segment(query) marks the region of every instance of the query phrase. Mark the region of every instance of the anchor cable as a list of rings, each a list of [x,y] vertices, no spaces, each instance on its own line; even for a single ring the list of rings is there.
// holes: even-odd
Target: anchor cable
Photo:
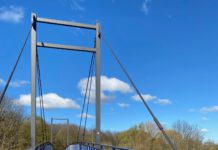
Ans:
[[[37,71],[38,82],[39,92],[38,90],[39,94],[39,98],[40,108],[40,112],[42,120],[41,123],[42,127],[43,141],[47,141],[47,130],[45,120],[46,120],[45,116],[44,105],[43,95],[42,86],[41,76],[40,69],[39,57],[38,53],[38,49],[37,48],[36,55]]]
[[[126,76],[134,88],[136,92],[137,93],[144,104],[144,105],[152,117],[154,121],[158,127],[159,129],[162,133],[167,141],[170,145],[173,150],[176,150],[176,148],[174,144],[171,140],[169,136],[166,133],[163,127],[152,111],[145,100],[141,94],[141,93],[135,84],[125,68],[117,56],[114,50],[111,45],[107,41],[103,35],[102,37],[103,41],[111,53],[113,57],[114,57],[116,61],[119,65]]]
[[[13,68],[12,69],[12,70],[8,79],[2,93],[1,94],[0,101],[0,105],[4,97],[9,85],[15,71],[21,57],[25,48],[26,44],[28,40],[28,38],[31,32],[31,28],[30,28],[27,34],[24,42],[21,49],[16,61],[16,62]]]

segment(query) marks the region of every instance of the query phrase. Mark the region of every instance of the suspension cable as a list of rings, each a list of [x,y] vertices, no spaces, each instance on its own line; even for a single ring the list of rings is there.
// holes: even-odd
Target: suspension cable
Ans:
[[[29,36],[31,32],[31,28],[30,28],[27,34],[24,42],[21,49],[16,61],[16,62],[11,72],[6,84],[2,93],[1,94],[0,101],[0,105],[4,97],[8,87],[15,71],[19,61],[21,57],[27,42]]]
[[[39,59],[38,50],[37,48],[36,55],[37,71],[38,78],[36,79],[38,79],[39,95],[40,101],[39,99],[40,103],[40,112],[42,120],[41,122],[42,130],[43,137],[43,141],[47,141],[47,132],[45,120],[47,119],[45,118],[44,105],[43,95],[42,88],[42,83],[41,79],[40,66]]]
[[[94,68],[95,64],[94,66],[95,62],[95,54],[94,56],[94,60],[92,65],[91,76],[89,87],[88,99],[86,111],[85,122],[84,128],[83,131],[83,140],[82,138],[83,142],[84,142],[86,131],[87,118],[89,109],[90,98],[92,87],[93,72]]]
[[[114,50],[111,46],[107,41],[103,35],[102,37],[103,41],[108,48],[112,55],[115,59],[116,61],[119,65],[124,73],[127,77],[130,82],[134,88],[136,92],[137,93],[144,104],[144,105],[152,117],[154,121],[158,127],[159,129],[162,133],[167,141],[170,145],[173,150],[176,150],[176,148],[174,144],[166,133],[164,129],[161,124],[152,111],[145,100],[141,94],[141,93],[135,84],[125,68],[117,56]]]
[[[41,88],[40,79],[40,73],[39,69],[38,54],[38,48],[36,51],[36,57],[37,71],[37,76],[38,86],[39,90],[38,88],[39,95],[39,99],[40,109],[41,123],[41,130],[43,137],[43,142],[44,140],[45,135],[44,132],[44,128],[43,119],[42,104],[41,93],[40,86]]]
[[[93,62],[94,57],[94,53],[93,52],[92,56],[89,70],[87,82],[85,92],[83,104],[82,111],[80,118],[80,122],[78,131],[77,136],[77,142],[79,142],[80,129],[81,127],[83,115],[86,101],[87,97],[88,87],[90,79],[91,74],[91,70]]]

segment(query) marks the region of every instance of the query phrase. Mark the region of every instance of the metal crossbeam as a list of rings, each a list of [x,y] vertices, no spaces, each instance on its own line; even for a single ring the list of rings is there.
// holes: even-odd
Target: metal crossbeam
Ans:
[[[42,23],[53,24],[57,25],[68,26],[82,28],[96,30],[97,26],[96,28],[96,25],[92,25],[79,23],[67,21],[57,20],[53,19],[41,18],[38,17],[36,21]]]
[[[83,47],[75,46],[66,45],[56,44],[51,43],[37,42],[37,46],[39,47],[48,48],[60,49],[69,50],[79,51],[92,52],[96,52],[96,49],[94,48]]]

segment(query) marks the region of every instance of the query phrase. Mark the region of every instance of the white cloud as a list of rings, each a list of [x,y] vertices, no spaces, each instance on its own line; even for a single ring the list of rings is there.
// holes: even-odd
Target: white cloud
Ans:
[[[208,129],[204,128],[200,130],[202,131],[200,132],[204,132],[205,133],[209,131]]]
[[[106,76],[101,76],[101,100],[105,102],[115,98],[115,96],[111,94],[115,93],[113,92],[127,93],[131,93],[132,91],[130,85],[114,77],[110,78]],[[80,89],[82,95],[86,94],[85,93],[86,86],[88,78],[84,78],[80,80],[78,84],[78,88]],[[91,102],[94,102],[95,100],[95,77],[92,77],[92,83],[90,97]]]
[[[14,88],[24,86],[29,84],[29,81],[21,80],[17,80],[19,81],[11,81],[9,85]],[[0,85],[3,85],[3,87],[6,83],[6,81],[0,78]]]
[[[123,103],[117,103],[118,106],[122,108],[126,108],[130,106],[129,104]]]
[[[44,108],[50,109],[51,108],[65,108],[80,109],[80,106],[73,100],[68,98],[64,98],[60,96],[55,93],[48,93],[43,95]],[[22,94],[24,95],[20,95],[19,99],[14,100],[15,103],[20,105],[29,106],[30,106],[31,102],[31,95],[29,94]],[[39,107],[40,107],[40,100],[38,96],[36,99],[36,106]]]
[[[157,98],[156,96],[153,96],[149,94],[142,94],[142,98],[143,97],[145,101],[149,101],[153,100]],[[131,97],[133,98],[132,99],[136,101],[141,101],[141,97],[140,99],[139,95],[135,95]]]
[[[112,77],[113,78],[109,78],[106,76],[101,76],[101,82],[102,90],[104,91],[115,92],[117,91],[123,93],[128,93],[132,92],[132,90],[129,84],[126,83],[116,78]]]
[[[150,0],[144,0],[143,4],[142,2],[142,7],[141,8],[142,12],[146,15],[149,13],[149,3],[152,1]]]
[[[154,102],[157,104],[166,105],[170,105],[172,102],[168,99],[158,99]]]
[[[159,99],[158,97],[148,94],[141,94],[144,99],[146,102],[151,101],[152,101],[156,104],[165,105],[170,105],[172,102],[168,99]],[[133,95],[132,98],[132,99],[136,101],[140,101],[141,102],[142,101],[140,97],[138,96],[140,95],[135,94],[137,95]]]
[[[20,87],[26,85],[30,84],[29,83],[29,81],[21,80],[23,81],[15,81],[10,83],[10,86],[15,87]]]
[[[85,2],[82,0],[72,0],[71,9],[78,11],[85,11],[86,10],[85,7],[84,8],[81,4],[81,2]]]
[[[87,118],[91,119],[95,119],[95,116],[91,115],[92,114],[87,114]],[[81,117],[82,115],[82,118],[86,118],[86,113],[81,114],[77,115],[77,117]]]
[[[213,106],[211,107],[205,107],[201,108],[201,112],[206,112],[204,113],[211,112],[218,112],[218,106]]]
[[[10,5],[12,6],[7,7],[3,6],[4,7],[0,7],[0,20],[10,22],[17,23],[21,22],[22,18],[23,20],[24,15],[24,11],[22,7],[16,6]]]

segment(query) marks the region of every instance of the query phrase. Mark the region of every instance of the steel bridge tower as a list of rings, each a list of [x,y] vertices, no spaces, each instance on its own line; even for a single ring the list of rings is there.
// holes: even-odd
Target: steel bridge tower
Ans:
[[[32,149],[34,149],[36,145],[36,57],[37,47],[48,48],[64,50],[68,50],[86,52],[90,52],[95,53],[96,57],[96,78],[95,82],[96,88],[95,86],[96,91],[95,96],[96,94],[96,128],[95,139],[97,144],[100,144],[101,140],[100,138],[101,136],[101,126],[100,122],[101,102],[100,97],[101,99],[100,72],[100,37],[101,39],[100,23],[96,23],[95,25],[85,24],[73,22],[57,20],[44,18],[37,17],[36,13],[32,13],[31,18],[31,24],[32,22],[31,31],[31,143]],[[53,43],[38,42],[37,39],[37,27],[38,23],[42,23],[55,25],[73,27],[87,29],[91,30],[95,30],[95,44],[94,48],[84,47],[75,46],[69,45],[64,45]]]

